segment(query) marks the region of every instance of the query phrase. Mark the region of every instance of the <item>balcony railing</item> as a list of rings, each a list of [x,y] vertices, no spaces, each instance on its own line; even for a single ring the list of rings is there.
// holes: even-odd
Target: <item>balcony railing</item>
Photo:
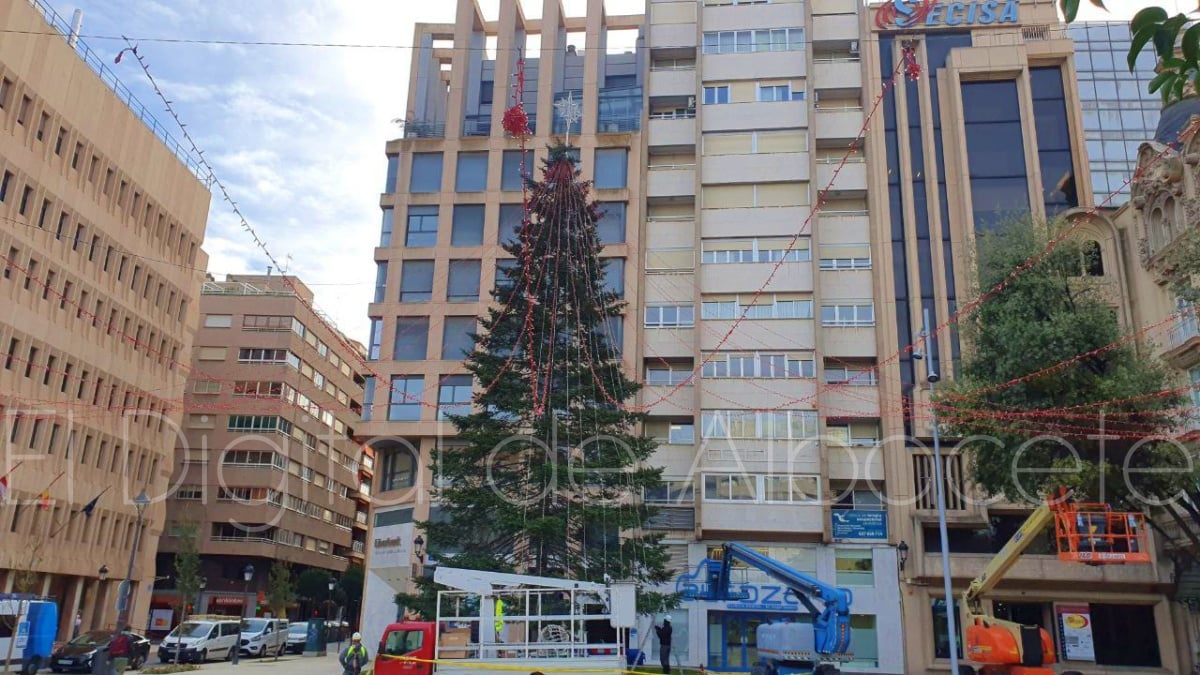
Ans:
[[[108,65],[111,54],[103,57],[94,52],[84,41],[74,38],[73,48],[77,54],[126,105],[133,114],[148,127],[171,152],[195,175],[207,186],[211,186],[213,178],[209,172],[196,161],[188,150],[169,133],[166,129],[116,76]],[[47,24],[67,39],[73,34],[72,25],[41,0],[30,0],[31,5],[42,15]]]
[[[466,137],[485,137],[491,135],[491,119],[490,115],[486,116],[468,116],[464,121],[462,135]]]
[[[445,136],[446,125],[444,121],[418,120],[403,120],[397,122],[400,126],[403,138],[407,139],[416,138],[441,138]]]
[[[630,116],[609,116],[601,115],[599,118],[597,133],[622,133],[640,130],[640,117]]]
[[[1189,313],[1178,319],[1168,332],[1168,344],[1171,349],[1178,348],[1194,338],[1200,337],[1200,321],[1194,313]]]
[[[650,113],[649,118],[655,120],[695,119],[696,115],[694,108],[693,110],[660,112],[654,112]]]

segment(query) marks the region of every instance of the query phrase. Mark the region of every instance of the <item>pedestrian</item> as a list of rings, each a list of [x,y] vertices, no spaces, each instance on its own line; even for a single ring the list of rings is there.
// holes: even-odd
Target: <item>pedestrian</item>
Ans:
[[[664,675],[670,673],[670,655],[673,629],[669,617],[663,617],[662,626],[655,626],[655,630],[659,643],[659,652],[661,668]]]
[[[82,621],[81,613],[77,612],[74,618],[73,627],[73,638],[78,637]]]
[[[368,653],[365,647],[361,643],[361,633],[355,632],[351,638],[351,644],[346,647],[339,656],[339,660],[344,670],[344,675],[360,675],[363,669],[368,664]]]
[[[127,625],[124,630],[118,633],[109,644],[109,655],[111,662],[111,671],[117,675],[123,675],[128,666],[130,654],[132,646],[129,634],[131,630],[131,626]]]

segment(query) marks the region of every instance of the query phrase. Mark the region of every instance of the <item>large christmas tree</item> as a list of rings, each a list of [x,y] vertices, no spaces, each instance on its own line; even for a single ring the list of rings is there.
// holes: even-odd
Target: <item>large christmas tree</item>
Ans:
[[[626,408],[641,386],[623,373],[613,324],[620,321],[624,302],[604,285],[605,267],[596,225],[600,213],[566,146],[551,147],[542,169],[542,180],[529,182],[529,210],[516,239],[502,244],[515,257],[493,292],[495,301],[465,362],[477,383],[472,413],[449,416],[460,441],[435,451],[433,471],[439,519],[424,523],[429,555],[443,565],[588,580],[634,580],[650,586],[668,580],[667,556],[659,536],[642,530],[653,510],[642,503],[642,490],[660,485],[661,470],[644,465],[657,444],[638,430],[643,416]],[[418,594],[397,596],[397,603],[431,617],[435,587],[425,578]],[[642,592],[644,609],[656,609],[663,599],[652,592]]]

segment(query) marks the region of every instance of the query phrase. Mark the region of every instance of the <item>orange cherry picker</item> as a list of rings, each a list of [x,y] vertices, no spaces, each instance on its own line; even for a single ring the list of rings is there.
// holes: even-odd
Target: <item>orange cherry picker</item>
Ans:
[[[1030,544],[1046,529],[1053,526],[1059,560],[1089,564],[1142,564],[1152,562],[1144,514],[1137,512],[1116,512],[1107,504],[1073,502],[1062,488],[1033,512],[980,575],[973,580],[962,596],[962,607],[964,611],[966,658],[979,666],[960,665],[960,674],[1001,675],[1054,675],[1053,665],[1056,661],[1054,639],[1044,628],[998,619],[984,612],[982,600],[1003,578]],[[1074,671],[1066,671],[1062,675],[1079,675]]]

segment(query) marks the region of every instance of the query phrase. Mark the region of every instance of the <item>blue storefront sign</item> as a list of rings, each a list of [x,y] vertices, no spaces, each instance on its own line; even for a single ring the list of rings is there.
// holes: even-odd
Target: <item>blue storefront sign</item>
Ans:
[[[939,2],[935,0],[894,0],[877,8],[875,15],[875,25],[880,29],[968,26],[1000,24],[1015,24],[1019,22],[1019,0],[972,0],[949,2]]]
[[[887,540],[887,512],[882,510],[833,510],[832,515],[832,537],[838,539]]]

